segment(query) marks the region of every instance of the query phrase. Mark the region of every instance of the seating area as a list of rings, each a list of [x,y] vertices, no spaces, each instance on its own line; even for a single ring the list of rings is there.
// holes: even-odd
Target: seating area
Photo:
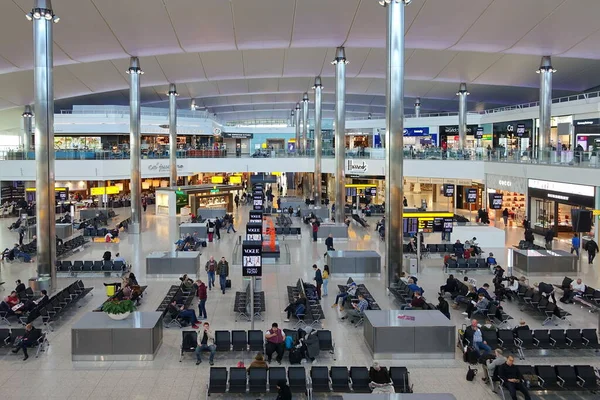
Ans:
[[[0,328],[0,349],[5,348],[12,348],[17,338],[21,337],[25,335],[25,328]],[[35,358],[39,357],[40,352],[44,352],[49,345],[49,342],[47,337],[47,333],[42,332],[38,339],[37,339],[35,343],[27,347],[36,349]]]
[[[565,322],[570,326],[571,324],[568,318],[571,314],[562,309],[553,302],[550,301],[538,291],[533,288],[520,283],[517,292],[517,297],[521,305],[520,308],[521,311],[529,311],[535,316],[544,317],[543,325],[552,322],[556,325],[560,322]]]
[[[390,291],[394,296],[397,301],[401,305],[410,304],[415,293],[410,289],[406,283],[401,280],[399,280],[395,287],[391,287]],[[433,304],[426,301],[426,306],[420,309],[424,310],[436,310],[437,308]],[[420,308],[413,308],[414,310],[418,310]],[[425,296],[422,297],[425,298]]]
[[[583,350],[592,350],[597,353],[600,348],[597,333],[595,329],[568,329],[564,330],[560,329],[552,329],[550,330],[542,329],[532,331],[528,330],[517,330],[515,335],[514,342],[521,359],[525,359],[524,351],[535,350],[566,350],[570,351]],[[544,355],[550,355],[565,356],[565,351],[554,351],[550,352],[544,352]]]
[[[59,259],[56,263],[57,275],[59,277],[81,276],[84,277],[111,277],[109,276],[121,277],[128,272],[131,266],[121,261],[61,261]]]
[[[484,271],[489,271],[489,267],[487,264],[486,259],[482,258],[472,258],[466,259],[462,258],[457,260],[449,259],[447,263],[444,264],[445,272],[448,273],[454,271],[458,271],[464,273],[471,271],[475,271],[479,270]]]
[[[233,309],[235,316],[235,320],[236,322],[243,318],[249,322],[252,311],[254,316],[264,321],[263,314],[266,310],[265,296],[264,291],[251,293],[249,284],[248,284],[245,291],[236,291]],[[253,297],[253,309],[251,310],[249,299]]]
[[[115,294],[111,296],[98,307],[92,311],[99,312],[103,311],[104,305],[112,301],[119,300],[123,300],[123,289],[121,288],[115,292]],[[138,286],[139,290],[134,291],[130,300],[134,302],[138,307],[140,303],[144,293],[148,286]],[[106,283],[105,286],[109,286]]]
[[[369,374],[368,368],[363,366],[353,366],[349,367],[341,366],[314,366],[309,369],[299,366],[286,367],[252,368],[248,370],[242,367],[211,367],[206,394],[207,398],[212,394],[250,394],[257,395],[277,392],[277,383],[285,380],[294,395],[305,395],[308,399],[312,399],[314,394],[355,393],[371,393]],[[412,387],[409,373],[406,367],[389,367],[390,384],[394,387],[396,393],[412,393]]]
[[[316,293],[310,290],[307,291],[304,281],[299,278],[295,286],[287,286],[288,303],[294,303],[301,293],[302,293],[307,300],[307,306],[304,311],[304,313],[293,313],[293,315],[296,319],[295,328],[299,328],[305,326],[320,326],[323,319],[325,319],[324,313],[320,303],[316,297]]]
[[[265,352],[265,335],[264,331],[258,330],[234,330],[230,331],[226,330],[218,330],[214,331],[215,339],[216,352],[237,352],[235,351]],[[197,345],[197,331],[182,331],[182,342],[180,348],[180,362],[183,360],[186,353],[193,353]],[[317,330],[316,333],[319,340],[319,347],[321,352],[328,352],[335,356],[335,347],[330,330]],[[293,337],[295,343],[297,342],[298,330],[283,329],[285,335]]]
[[[57,258],[67,257],[75,252],[83,249],[89,242],[81,235],[72,238],[68,240],[64,241],[62,245],[57,245],[56,250]]]
[[[69,309],[81,299],[93,290],[93,287],[85,287],[82,281],[78,280],[53,295],[46,304],[41,304],[33,308],[29,312],[22,314],[16,314],[9,310],[4,309],[0,310],[0,322],[4,322],[11,326],[10,318],[16,318],[20,324],[24,325],[28,323],[33,323],[37,318],[41,318],[44,326],[51,330],[53,329],[51,324],[63,315]],[[23,294],[29,299],[33,299],[33,291],[30,289],[29,293],[27,290]]]
[[[355,295],[362,294],[365,299],[369,303],[368,310],[381,310],[381,309],[377,302],[371,294],[365,285],[357,283],[357,291]],[[341,285],[337,285],[340,292],[345,292],[346,287]],[[348,278],[347,285],[355,281],[351,278]]]
[[[184,306],[184,309],[188,309],[191,305],[195,295],[194,291],[190,289],[186,289],[182,284],[178,285],[172,285],[160,304],[156,310],[158,312],[162,312],[164,326],[168,328],[174,326],[181,328],[185,326],[185,323],[177,316],[173,318],[168,311],[168,307],[175,298],[177,306]]]
[[[552,394],[552,392],[563,392],[568,393],[569,398],[575,398],[575,392],[582,392],[595,393],[600,387],[598,384],[598,370],[592,366],[588,365],[516,365],[528,383],[529,391],[539,391],[545,395]],[[492,380],[493,387],[497,381],[502,399],[511,398],[504,389],[506,388],[503,379],[495,374]]]
[[[583,307],[589,308],[591,313],[600,310],[600,290],[592,287],[586,284],[586,289],[584,293],[580,295],[576,295],[573,299],[573,301],[579,304]],[[565,277],[563,281],[560,285],[556,284],[552,285],[561,290],[569,289],[570,285],[570,282],[575,282],[575,280],[568,277]]]

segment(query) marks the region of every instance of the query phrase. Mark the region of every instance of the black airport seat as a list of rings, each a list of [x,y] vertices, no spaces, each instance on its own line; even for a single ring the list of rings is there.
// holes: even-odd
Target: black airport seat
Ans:
[[[539,348],[543,349],[547,349],[551,347],[550,336],[548,330],[536,330],[533,332],[534,338],[534,344]]]
[[[494,329],[495,330],[482,330],[482,336],[484,341],[493,349],[495,349],[499,347],[497,333],[498,332]]]
[[[521,330],[521,329],[516,331],[517,337],[517,342],[522,349],[531,349],[535,346],[537,347],[532,331],[528,330]]]
[[[267,389],[267,368],[250,368],[248,371],[248,385],[250,393],[266,393]]]
[[[350,367],[350,378],[352,387],[352,391],[356,393],[371,393],[371,389],[369,386],[370,381],[368,368],[364,367],[356,367],[352,366],[354,367]]]
[[[598,349],[600,348],[600,345],[598,339],[597,333],[595,329],[583,329],[581,333],[582,334],[582,338],[583,344],[587,347],[591,348]]]
[[[409,373],[406,367],[390,367],[389,371],[391,380],[392,380],[394,388],[396,393],[412,393],[412,389],[410,383],[409,377]]]
[[[83,270],[83,261],[74,261],[72,266],[71,270],[74,271],[78,272]]]
[[[597,379],[595,371],[593,367],[588,365],[584,366],[575,366],[576,373],[580,386],[585,389],[590,390],[596,390],[600,389]]]
[[[583,342],[581,330],[579,329],[566,329],[565,333],[567,344],[569,347],[578,349],[581,348],[585,347]]]
[[[265,338],[264,340],[263,332],[259,330],[249,330],[248,333],[248,342],[249,350],[252,351],[264,351],[264,344]]]
[[[214,334],[216,350],[221,352],[226,351],[230,351],[231,349],[231,339],[230,332],[228,331],[223,330],[219,330],[214,332]]]
[[[229,393],[246,393],[246,385],[247,377],[245,368],[232,367],[229,371]]]
[[[346,367],[332,366],[330,371],[331,383],[332,390],[335,392],[350,392],[349,379],[349,372]]]
[[[248,345],[247,332],[243,330],[233,330],[231,333],[231,338],[232,350],[235,351],[246,351],[248,347]]]
[[[197,346],[197,332],[192,330],[193,331],[182,331],[182,340],[181,347],[180,362],[182,362],[185,353],[194,353]]]
[[[498,336],[498,340],[499,344],[503,349],[513,351],[519,349],[515,342],[514,336],[512,330],[502,329],[497,330]],[[493,350],[494,347],[490,345]]]
[[[277,391],[277,384],[281,381],[287,382],[286,371],[286,367],[269,367],[268,371],[269,377],[268,379],[269,383],[269,391],[273,393]]]
[[[564,389],[568,389],[575,390],[579,389],[578,381],[575,368],[574,366],[564,365],[556,365],[556,372],[559,386]]]
[[[94,261],[93,264],[92,271],[101,271],[103,266],[103,261]]]
[[[535,366],[536,374],[539,378],[540,386],[547,390],[558,389],[560,388],[557,377],[555,367],[546,365],[539,365]]]
[[[207,392],[208,396],[213,393],[227,393],[227,379],[228,375],[227,368],[221,367],[211,367],[210,370],[208,387]]]
[[[102,271],[107,272],[113,271],[112,270],[113,266],[113,262],[111,261],[104,261],[102,265]]]
[[[317,334],[319,341],[319,345],[320,351],[328,351],[333,355],[334,361],[335,359],[335,350],[333,341],[331,331],[327,330],[319,330],[318,329]]]
[[[113,263],[112,270],[115,271],[120,271],[124,270],[124,265],[123,261],[114,261]]]
[[[304,394],[308,395],[308,390],[306,378],[306,372],[304,367],[288,367],[287,374],[288,372],[288,384],[292,392],[293,393]]]
[[[554,329],[550,331],[550,342],[552,346],[552,347],[562,349],[567,347],[567,341],[564,330]]]
[[[312,367],[310,371],[311,383],[312,392],[319,393],[327,393],[331,391],[330,384],[329,372],[327,367],[321,366],[316,367]]]
[[[82,271],[84,272],[88,272],[92,271],[94,264],[94,262],[90,261],[85,261],[83,262]]]

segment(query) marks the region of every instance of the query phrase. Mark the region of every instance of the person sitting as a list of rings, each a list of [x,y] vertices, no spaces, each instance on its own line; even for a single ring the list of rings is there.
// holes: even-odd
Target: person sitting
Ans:
[[[413,297],[410,304],[405,304],[401,306],[401,310],[422,309],[425,305],[426,304],[425,299],[421,296],[421,292],[417,290],[417,291],[414,292]]]
[[[263,353],[259,352],[259,354],[258,352],[248,368],[246,369],[250,370],[252,368],[260,368],[267,369],[269,368],[267,363],[264,359]]]
[[[106,251],[103,255],[103,261],[111,261],[112,257],[112,253],[110,251]]]
[[[119,254],[121,253],[116,253],[116,255],[114,261],[117,262],[122,262],[124,264],[126,263],[125,259]]]
[[[484,283],[483,286],[478,289],[477,292],[478,295],[481,294],[489,301],[493,300],[492,299],[489,293],[489,289],[490,287],[488,283]]]
[[[168,312],[173,319],[177,318],[181,319],[185,321],[189,324],[191,324],[193,329],[197,329],[199,328],[197,324],[198,320],[196,316],[195,310],[191,309],[185,309],[183,305],[179,306],[176,299],[174,298],[168,307]]]
[[[27,313],[34,309],[36,307],[42,307],[49,303],[49,298],[46,290],[42,290],[41,292],[42,296],[35,300],[27,300],[25,304],[14,313],[16,314],[20,314],[22,315]]]
[[[467,307],[466,311],[461,314],[466,315],[466,320],[470,320],[473,315],[478,313],[485,317],[487,313],[487,309],[489,308],[489,302],[487,298],[481,293],[478,296],[478,302],[472,301]]]
[[[274,400],[292,400],[292,393],[290,388],[287,384],[286,380],[284,379],[278,381],[276,385],[278,392],[277,398]]]
[[[437,298],[439,303],[436,307],[437,311],[438,310],[445,316],[449,319],[451,319],[451,317],[449,311],[449,303],[441,296]]]
[[[530,400],[531,398],[525,385],[522,373],[516,365],[514,365],[514,356],[509,355],[506,360],[505,364],[501,365],[499,371],[499,377],[503,379],[506,386],[510,394],[512,400],[517,400],[516,392],[519,391],[524,395],[525,400]]]
[[[514,335],[516,336],[518,331],[522,331],[521,330],[525,331],[529,331],[531,330],[529,326],[526,324],[525,320],[521,319],[518,326],[516,326],[513,330]]]
[[[480,351],[485,351],[483,352],[487,354],[491,354],[492,350],[490,346],[483,339],[481,331],[477,320],[473,319],[470,326],[466,328],[464,334],[464,338],[465,342],[469,342],[475,351],[480,354]]]
[[[393,388],[391,379],[389,374],[386,368],[380,366],[378,362],[374,362],[372,366],[369,371],[369,379],[370,381],[369,386],[373,391],[373,393],[377,392],[382,393],[393,393]]]
[[[497,261],[496,260],[493,253],[491,252],[490,252],[486,260],[486,264],[489,268],[490,267],[497,265]]]
[[[353,318],[349,321],[354,324],[354,318],[360,319],[364,316],[364,312],[368,307],[368,303],[363,294],[358,294],[358,299],[359,299],[358,303],[352,303],[353,309],[346,311],[346,315],[341,318],[343,321],[349,317]]]
[[[335,301],[331,308],[333,308],[337,307],[340,299],[342,299],[342,302],[340,307],[340,311],[343,311],[346,301],[349,296],[354,297],[356,294],[358,288],[356,284],[353,280],[351,283],[346,286],[346,290],[343,292],[339,293],[336,297]]]
[[[9,296],[7,296],[4,300],[9,306],[11,308],[19,304],[20,302],[20,300],[16,291],[12,291]]]
[[[471,248],[466,248],[463,253],[463,258],[467,260],[471,258],[472,255]]]
[[[298,311],[300,306],[302,306],[304,310],[306,309],[307,301],[305,296],[301,291],[298,298],[292,303],[288,304],[288,306],[283,310],[288,313],[287,314],[287,319],[283,321],[285,322],[289,322],[290,320],[291,315],[294,314]]]
[[[513,276],[512,276],[508,278],[508,285],[506,288],[505,295],[506,293],[508,300],[512,300],[513,297],[517,298],[517,295],[519,287],[519,281]]]
[[[184,290],[188,289],[188,290],[192,288],[194,284],[194,281],[187,276],[187,274],[184,274],[183,276],[179,278],[182,283],[181,285]]]
[[[399,276],[399,280],[400,280],[405,283],[408,284],[409,278],[406,273],[407,272],[403,272],[405,271],[401,272]]]
[[[447,266],[450,260],[456,261],[457,259],[455,254],[446,254],[444,257],[444,265],[446,265]]]
[[[300,335],[299,341],[299,345],[303,356],[307,361],[314,363],[316,362],[316,358],[320,352],[320,348],[318,336],[315,330],[308,326],[300,331],[306,331],[306,335]]]
[[[24,336],[20,337],[17,337],[15,341],[15,349],[12,350],[12,353],[17,354],[22,348],[24,356],[23,361],[25,361],[29,358],[27,348],[35,345],[42,334],[40,330],[36,328],[30,323],[26,325]]]
[[[560,301],[564,303],[573,303],[573,299],[577,296],[581,296],[586,290],[586,285],[582,283],[582,279],[578,278],[575,282],[571,282],[569,288],[564,289],[564,294]]]
[[[556,301],[554,293],[554,285],[542,282],[541,282],[537,283],[534,283],[534,287],[540,292],[540,294],[544,295],[547,299],[552,298],[553,301],[556,305]]]
[[[465,249],[463,244],[459,241],[461,240],[457,240],[453,246],[455,256],[458,258],[461,258],[464,254]]]
[[[506,362],[506,358],[503,355],[502,349],[498,348],[494,350],[494,358],[486,360],[487,364],[483,369],[484,373],[484,377],[482,379],[485,383],[489,383],[490,378],[494,376],[496,368],[500,367]]]
[[[14,252],[14,259],[17,259],[22,258],[25,263],[34,262],[30,254],[24,252],[18,244],[15,244],[15,246],[13,250]]]
[[[26,289],[26,287],[24,283],[23,284],[19,278],[16,282],[17,286],[16,285],[15,291],[17,294],[25,291]]]
[[[130,300],[132,296],[133,291],[128,282],[122,289],[122,299],[125,300]]]
[[[457,289],[458,287],[458,283],[454,276],[455,275],[450,274],[447,280],[445,285],[440,286],[440,295],[443,296],[446,292],[450,293],[454,293]]]
[[[214,336],[210,328],[210,324],[204,321],[202,330],[197,332],[197,346],[195,351],[196,359],[196,365],[198,365],[202,362],[201,355],[202,351],[210,351],[209,362],[210,366],[214,365],[214,357],[216,353],[216,347],[214,343]],[[193,328],[197,330],[197,327]]]
[[[478,295],[473,285],[472,285],[468,287],[468,291],[466,295],[459,295],[455,298],[453,306],[454,310],[458,308],[460,304],[469,304],[473,301],[475,301],[478,299]]]
[[[139,286],[139,284],[136,277],[133,272],[130,272],[127,279],[130,286]]]
[[[271,362],[273,353],[277,353],[276,361],[281,365],[281,363],[285,349],[284,340],[285,342],[285,333],[279,328],[277,323],[273,323],[271,328],[265,332],[265,338],[267,342],[265,346],[265,350],[269,363]]]
[[[416,284],[414,277],[410,277],[408,281],[408,288],[414,292],[419,291],[420,293],[424,293],[424,290]]]

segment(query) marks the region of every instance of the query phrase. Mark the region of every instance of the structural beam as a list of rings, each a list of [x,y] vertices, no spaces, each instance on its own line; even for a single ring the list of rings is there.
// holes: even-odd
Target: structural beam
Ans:
[[[346,90],[346,67],[347,61],[344,47],[338,47],[336,51],[336,56],[332,64],[335,65],[335,143],[335,169],[336,173],[335,186],[335,220],[338,224],[344,222],[345,216],[345,122],[346,106],[345,102]]]
[[[170,84],[168,95],[169,97],[169,144],[170,166],[170,186],[174,188],[177,184],[177,142],[177,97],[178,95],[175,84]]]
[[[322,114],[322,91],[323,87],[321,83],[321,79],[320,76],[315,78],[314,86],[313,87],[315,95],[314,141],[314,174],[313,195],[315,206],[321,206],[322,181]]]
[[[464,149],[466,144],[467,122],[467,97],[470,93],[467,91],[467,87],[466,83],[461,83],[457,94],[459,97],[459,148]]]
[[[553,73],[557,71],[551,66],[551,57],[549,56],[542,57],[540,68],[536,72],[540,74],[540,89],[539,112],[539,130],[537,140],[538,159],[542,161],[549,158],[549,150],[551,147],[551,117],[552,95],[552,85]]]
[[[130,160],[131,178],[130,182],[131,202],[131,224],[129,225],[128,232],[134,234],[139,234],[141,229],[141,209],[142,205],[141,192],[141,184],[140,161],[141,149],[140,126],[140,78],[143,73],[139,61],[138,57],[131,57],[130,62],[130,67],[127,72],[130,77]]]

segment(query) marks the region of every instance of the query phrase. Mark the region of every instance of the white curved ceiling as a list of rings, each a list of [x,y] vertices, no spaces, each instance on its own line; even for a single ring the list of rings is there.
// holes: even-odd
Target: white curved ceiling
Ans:
[[[350,115],[380,114],[384,111],[385,43],[385,10],[374,0],[52,0],[54,11],[62,19],[54,28],[55,72],[55,95],[58,108],[78,104],[126,104],[128,83],[126,73],[130,55],[139,56],[143,71],[142,103],[165,107],[168,82],[178,83],[181,107],[189,107],[189,97],[226,119],[275,117],[286,118],[304,91],[310,92],[315,75],[324,76],[326,117],[332,105],[334,67],[330,64],[336,46],[346,45],[348,60],[348,110]],[[460,82],[468,82],[470,94],[470,110],[538,100],[538,75],[534,73],[542,55],[553,55],[553,66],[559,71],[554,77],[554,96],[572,94],[600,85],[600,45],[600,31],[597,21],[600,16],[600,0],[414,0],[406,9],[406,95],[411,109],[413,97],[421,97],[424,111],[454,111],[457,107],[455,92]],[[32,26],[23,15],[32,8],[33,0],[2,0],[0,6],[3,22],[0,26],[0,110],[31,103],[33,98],[32,67]]]

